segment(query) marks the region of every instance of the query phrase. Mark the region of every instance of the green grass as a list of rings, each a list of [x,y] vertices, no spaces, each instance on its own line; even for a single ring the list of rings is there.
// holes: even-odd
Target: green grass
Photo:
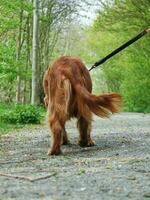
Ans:
[[[30,127],[29,128],[33,125],[31,124],[40,124],[44,118],[45,114],[45,111],[43,107],[42,106],[34,107],[36,106],[26,105],[18,105],[12,104],[0,103],[0,135],[2,135],[8,133],[12,131],[26,127]]]

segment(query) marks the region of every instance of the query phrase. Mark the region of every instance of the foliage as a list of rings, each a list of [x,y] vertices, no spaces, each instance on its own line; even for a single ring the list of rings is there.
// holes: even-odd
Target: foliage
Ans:
[[[141,31],[149,25],[150,14],[149,10],[150,4],[149,0],[114,0],[104,1],[100,0],[101,7],[98,12],[97,17],[92,27],[84,27],[79,24],[79,18],[78,9],[88,8],[89,1],[80,2],[79,0],[75,1],[57,0],[39,0],[40,4],[39,13],[39,53],[38,57],[39,63],[38,75],[39,85],[39,94],[41,103],[43,98],[42,81],[43,73],[51,61],[55,58],[62,55],[69,55],[81,57],[88,67],[92,67],[93,63],[103,57]],[[31,67],[32,59],[32,49],[33,5],[31,0],[1,0],[0,9],[0,102],[29,104],[31,99],[31,78],[32,71]],[[122,52],[112,58],[99,68],[95,69],[91,73],[94,85],[94,93],[113,91],[119,92],[123,95],[124,103],[124,111],[150,112],[150,106],[149,104],[150,100],[150,62],[149,57],[150,51],[149,49],[150,37],[147,35]],[[12,120],[16,121],[15,116]],[[74,20],[75,16],[77,20]]]
[[[116,91],[121,93],[123,97],[124,101],[124,111],[145,112],[149,112],[150,108],[149,101],[150,103],[150,67],[149,52],[150,54],[149,46],[150,38],[148,35],[129,47],[125,50],[112,58],[107,62],[103,66],[104,77],[105,77],[108,88],[108,91]],[[136,2],[132,0],[127,0],[123,1],[117,0],[109,4],[104,4],[104,7],[100,11],[97,17],[91,30],[91,46],[93,46],[93,54],[97,60],[101,57],[106,55],[119,46],[147,27],[148,28],[150,16],[149,10],[150,2],[143,0],[142,3],[138,0]]]
[[[31,97],[31,78],[32,71],[31,67],[32,63],[32,39],[33,17],[33,1],[29,0],[1,0],[0,9],[0,94],[0,101],[7,102],[26,103],[30,103]],[[73,1],[57,0],[59,1],[51,0],[39,0],[39,16],[39,42],[38,46],[39,52],[38,59],[39,63],[38,74],[39,85],[38,87],[40,99],[43,99],[42,88],[42,80],[43,74],[48,65],[51,61],[54,56],[55,47],[62,31],[68,27],[72,19],[73,13],[77,12],[77,6],[78,2],[71,3]]]
[[[15,105],[13,106],[8,106],[12,109],[9,110],[5,109],[5,112],[1,113],[1,114],[0,118],[3,123],[14,124],[36,124],[40,123],[40,121],[42,117],[42,112],[41,108],[36,107],[31,105]],[[4,111],[4,108],[3,109]]]

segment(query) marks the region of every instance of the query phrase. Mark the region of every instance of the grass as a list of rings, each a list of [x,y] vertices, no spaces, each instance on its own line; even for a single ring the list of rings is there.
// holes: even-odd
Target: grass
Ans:
[[[13,124],[10,119],[11,119],[11,115],[13,116],[16,111],[16,106],[17,108],[17,115],[15,115],[15,117],[17,116],[19,112],[18,109],[18,105],[12,104],[0,103],[0,136],[8,133],[12,131],[26,127],[31,127],[32,125],[32,123],[16,122],[13,121]],[[36,116],[34,115],[33,110],[32,108],[30,111],[30,105],[20,105],[21,109],[19,107],[21,115],[23,113],[23,117],[25,117],[31,119],[35,117],[38,117],[38,120],[36,124],[39,124],[43,119],[45,115],[44,107],[40,106],[33,109],[36,110]],[[26,110],[28,110],[27,116],[26,114]],[[9,120],[7,122],[7,115]],[[23,112],[23,109],[24,109],[25,112]],[[27,109],[28,107],[29,109],[29,110]],[[28,120],[31,121],[33,120]]]

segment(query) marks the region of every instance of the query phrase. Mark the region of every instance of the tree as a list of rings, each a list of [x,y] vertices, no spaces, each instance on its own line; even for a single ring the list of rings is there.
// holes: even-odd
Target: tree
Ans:
[[[68,54],[69,51],[70,54],[79,55],[75,49],[76,49],[71,40],[67,40],[67,36],[62,39],[64,33],[66,33],[72,31],[70,28],[73,21],[78,21],[79,26],[79,10],[84,9],[85,5],[89,5],[89,0],[84,1],[84,5],[80,0],[75,1],[71,0],[38,0],[38,34],[36,30],[38,37],[38,44],[32,46],[33,30],[33,9],[35,11],[32,0],[1,0],[0,11],[0,70],[0,101],[3,101],[19,103],[38,103],[40,97],[40,102],[42,102],[43,96],[42,82],[43,74],[49,64],[52,60],[61,55]],[[76,42],[81,37],[76,35],[72,38]],[[34,55],[32,60],[32,48],[34,51]],[[74,29],[77,33],[80,29]],[[68,43],[68,51],[67,49],[66,40]],[[34,34],[35,42],[37,38]],[[34,67],[32,69],[32,63]]]
[[[39,30],[39,4],[38,0],[34,0],[33,3],[34,8],[33,11],[33,32],[32,49],[32,91],[31,104],[39,104],[39,74],[38,69],[39,65],[38,60],[38,51],[39,45],[38,47],[39,41],[39,34],[38,36]]]
[[[122,93],[124,101],[124,109],[128,111],[149,112],[150,108],[149,104],[150,98],[150,89],[148,85],[150,85],[150,81],[149,76],[150,76],[149,59],[148,60],[150,50],[149,49],[149,44],[150,38],[148,35],[143,38],[129,47],[121,53],[112,58],[111,60],[104,64],[103,68],[104,70],[105,76],[109,90],[117,91]],[[109,3],[107,2],[104,6],[99,12],[99,13],[93,27],[93,34],[98,36],[97,39],[100,43],[96,47],[99,45],[98,51],[97,52],[103,56],[104,51],[105,55],[118,46],[128,40],[139,32],[146,28],[148,28],[150,15],[149,10],[150,2],[144,0],[140,1],[128,0],[123,1],[121,0],[116,0]],[[101,49],[103,49],[102,53]]]
[[[23,0],[21,0],[21,6],[19,16],[19,25],[18,30],[17,43],[16,41],[17,45],[15,46],[17,46],[16,51],[16,60],[18,61],[20,60],[22,45],[22,34],[23,18]],[[21,90],[21,83],[20,70],[20,66],[18,69],[19,72],[17,76],[17,80],[16,95],[16,103],[20,103],[21,99],[20,100]]]

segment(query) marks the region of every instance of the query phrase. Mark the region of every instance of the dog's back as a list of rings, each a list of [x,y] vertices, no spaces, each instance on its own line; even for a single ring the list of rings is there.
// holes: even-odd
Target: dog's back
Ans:
[[[72,57],[66,56],[65,56],[58,59],[51,65],[46,73],[45,72],[44,83],[45,92],[47,95],[47,101],[49,101],[49,106],[48,111],[49,109],[50,113],[56,112],[57,114],[63,118],[68,119],[71,117],[76,117],[79,112],[84,109],[85,110],[86,105],[84,105],[84,108],[81,108],[81,105],[79,105],[80,97],[76,94],[75,85],[79,84],[85,88],[91,93],[92,89],[92,84],[90,76],[88,71],[85,66],[80,59]]]

